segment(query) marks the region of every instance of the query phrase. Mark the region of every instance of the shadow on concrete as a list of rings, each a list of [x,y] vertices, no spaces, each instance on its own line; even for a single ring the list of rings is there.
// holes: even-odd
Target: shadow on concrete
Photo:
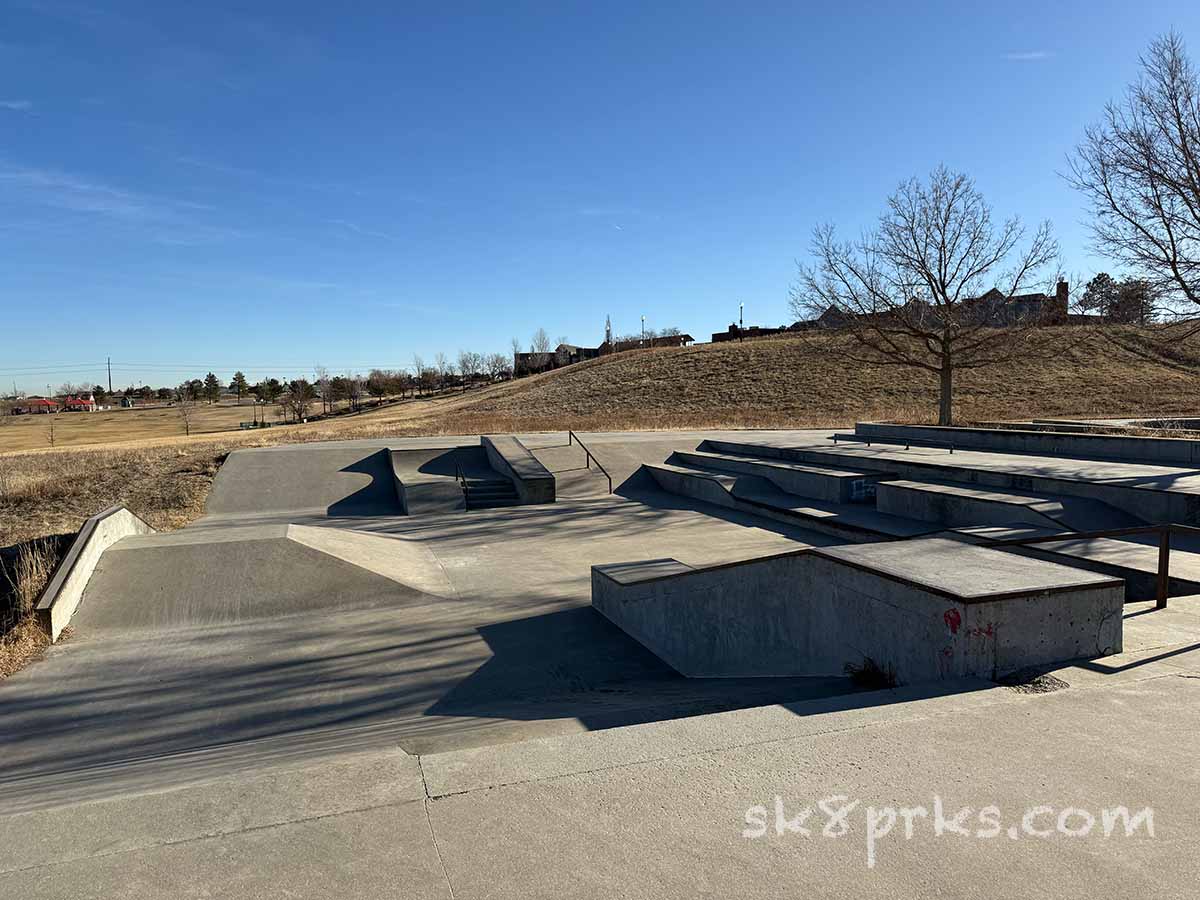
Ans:
[[[769,704],[825,698],[857,691],[848,677],[687,679],[590,607],[578,607],[477,628],[492,654],[487,661],[438,700],[426,713],[431,716],[477,717],[519,720],[575,718],[590,731]]]
[[[397,515],[402,514],[393,476],[389,451],[385,449],[370,454],[342,468],[339,472],[369,475],[371,482],[347,496],[329,505],[326,512],[330,516],[350,516]]]
[[[419,465],[416,470],[419,474],[441,476],[455,478],[460,468],[469,478],[492,470],[487,461],[486,452],[482,446],[465,446],[444,451]]]

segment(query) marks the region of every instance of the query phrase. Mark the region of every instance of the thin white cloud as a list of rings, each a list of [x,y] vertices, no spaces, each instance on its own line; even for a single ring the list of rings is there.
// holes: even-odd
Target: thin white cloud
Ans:
[[[15,111],[27,111],[33,108],[33,103],[28,100],[0,100],[0,108]]]
[[[397,241],[401,239],[393,235],[382,232],[364,228],[352,222],[340,219],[326,220],[331,224],[361,236],[377,238],[390,241]]]
[[[149,199],[133,193],[52,170],[8,167],[0,167],[0,184],[6,184],[26,200],[42,205],[76,212],[95,213],[130,219],[154,218],[154,205]]]
[[[1035,50],[1033,51],[1027,51],[1009,52],[1002,55],[1003,59],[1009,61],[1038,61],[1048,59],[1054,55],[1051,52],[1043,50]]]

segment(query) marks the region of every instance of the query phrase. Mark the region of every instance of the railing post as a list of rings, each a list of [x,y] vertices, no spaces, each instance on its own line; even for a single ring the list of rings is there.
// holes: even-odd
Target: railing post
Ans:
[[[1167,605],[1169,589],[1170,525],[1162,525],[1159,531],[1159,549],[1157,583],[1156,609],[1165,609]]]

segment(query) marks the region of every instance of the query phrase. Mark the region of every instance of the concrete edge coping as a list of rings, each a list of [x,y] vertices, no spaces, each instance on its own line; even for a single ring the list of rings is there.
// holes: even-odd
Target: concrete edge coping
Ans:
[[[57,641],[81,601],[84,589],[104,551],[115,542],[129,535],[151,533],[157,531],[122,504],[115,504],[86,520],[40,595],[35,607],[39,621],[50,635],[52,642]],[[113,524],[112,530],[102,531],[100,525]],[[109,523],[115,517],[123,518],[123,522]]]
[[[830,478],[852,480],[858,479],[875,480],[888,480],[896,478],[895,474],[882,471],[855,470],[848,467],[837,467],[811,463],[791,461],[780,458],[757,457],[747,456],[740,457],[731,453],[720,453],[712,451],[690,451],[674,451],[675,455],[689,456],[741,463],[746,463],[763,468],[822,475]]]
[[[1153,435],[1113,434],[1099,434],[1088,432],[1058,432],[1027,428],[993,428],[977,426],[910,424],[887,422],[855,422],[855,435],[862,437],[872,436],[869,431],[859,432],[860,425],[867,429],[887,429],[875,432],[878,437],[888,436],[896,438],[902,437],[905,430],[910,430],[915,433],[957,432],[971,434],[1012,434],[1042,437],[1056,434],[1073,439],[1080,439],[1130,441],[1130,446],[1135,446],[1137,441],[1142,443],[1160,441],[1173,442],[1181,445],[1198,443],[1195,439]],[[895,430],[896,434],[889,434],[889,430]],[[978,448],[961,447],[965,450]]]
[[[782,559],[809,554],[817,548],[807,547],[800,549],[763,556],[703,566],[693,567],[672,558],[653,559],[591,566],[591,571],[620,586],[639,585],[682,578],[698,573],[712,572],[772,560]],[[673,562],[681,566],[687,566],[686,570],[653,575],[643,578],[630,577],[622,578],[610,571],[617,569],[626,571],[639,565],[660,564],[668,561]]]
[[[628,577],[622,578],[607,570],[619,568],[626,571],[640,563],[664,563],[664,559],[592,566],[592,572],[622,587],[647,584],[683,578],[699,573],[704,573],[764,562],[806,555],[812,555],[828,561],[866,572],[881,578],[967,605],[989,602],[1026,598],[1037,595],[1050,595],[1085,589],[1124,587],[1124,580],[1119,578],[1073,584],[1056,585],[1033,589],[1027,588],[1011,591],[974,595],[962,595],[938,586],[921,583],[883,568],[875,567],[822,552],[831,548],[808,547],[798,550],[699,567],[689,567],[689,571],[679,571],[654,575],[644,578]],[[982,549],[994,549],[979,544]]]
[[[1070,592],[1085,589],[1124,587],[1124,579],[1117,578],[1081,583],[1073,583],[970,595],[959,594],[945,588],[917,581],[882,567],[870,565],[822,551],[838,549],[837,548],[812,548],[813,555],[852,568],[925,592],[937,595],[967,605]],[[980,545],[974,545],[981,549],[1003,552],[998,549]]]
[[[485,446],[490,446],[506,463],[515,477],[523,481],[542,479],[554,480],[554,476],[515,435],[483,435],[479,438]]]
[[[987,427],[983,425],[923,425],[916,422],[909,424],[902,422],[866,422],[853,422],[857,431],[859,425],[870,428],[910,428],[914,431],[958,431],[977,434],[994,434],[998,432],[1005,434],[1032,434],[1037,437],[1055,433],[1032,428]],[[1153,434],[1094,434],[1090,432],[1063,432],[1062,436],[1072,438],[1093,438],[1106,439],[1117,438],[1134,442],[1150,440],[1171,440],[1183,444],[1195,444],[1195,438],[1175,438]],[[1050,425],[1058,423],[1050,420]],[[1086,425],[1086,421],[1079,424]]]

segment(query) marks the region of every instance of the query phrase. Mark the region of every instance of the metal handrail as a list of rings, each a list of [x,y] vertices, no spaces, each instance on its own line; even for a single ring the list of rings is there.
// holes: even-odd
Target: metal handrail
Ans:
[[[455,466],[456,470],[455,477],[460,484],[464,499],[464,510],[469,510],[469,485],[460,463],[456,461]]]
[[[610,475],[600,462],[583,443],[573,431],[569,429],[568,434],[569,435],[568,446],[573,442],[578,444],[584,451],[586,455],[586,467],[590,469],[590,464],[594,461],[600,471],[604,474],[608,481],[609,494],[613,493],[612,479]]]
[[[1072,540],[1154,534],[1158,536],[1159,549],[1157,575],[1156,609],[1166,609],[1169,590],[1170,540],[1171,533],[1200,535],[1200,527],[1175,524],[1152,525],[1083,532],[1065,532],[1061,534],[1028,538],[1015,538],[996,540],[989,540],[986,546],[992,547],[1015,546],[1068,541]]]

